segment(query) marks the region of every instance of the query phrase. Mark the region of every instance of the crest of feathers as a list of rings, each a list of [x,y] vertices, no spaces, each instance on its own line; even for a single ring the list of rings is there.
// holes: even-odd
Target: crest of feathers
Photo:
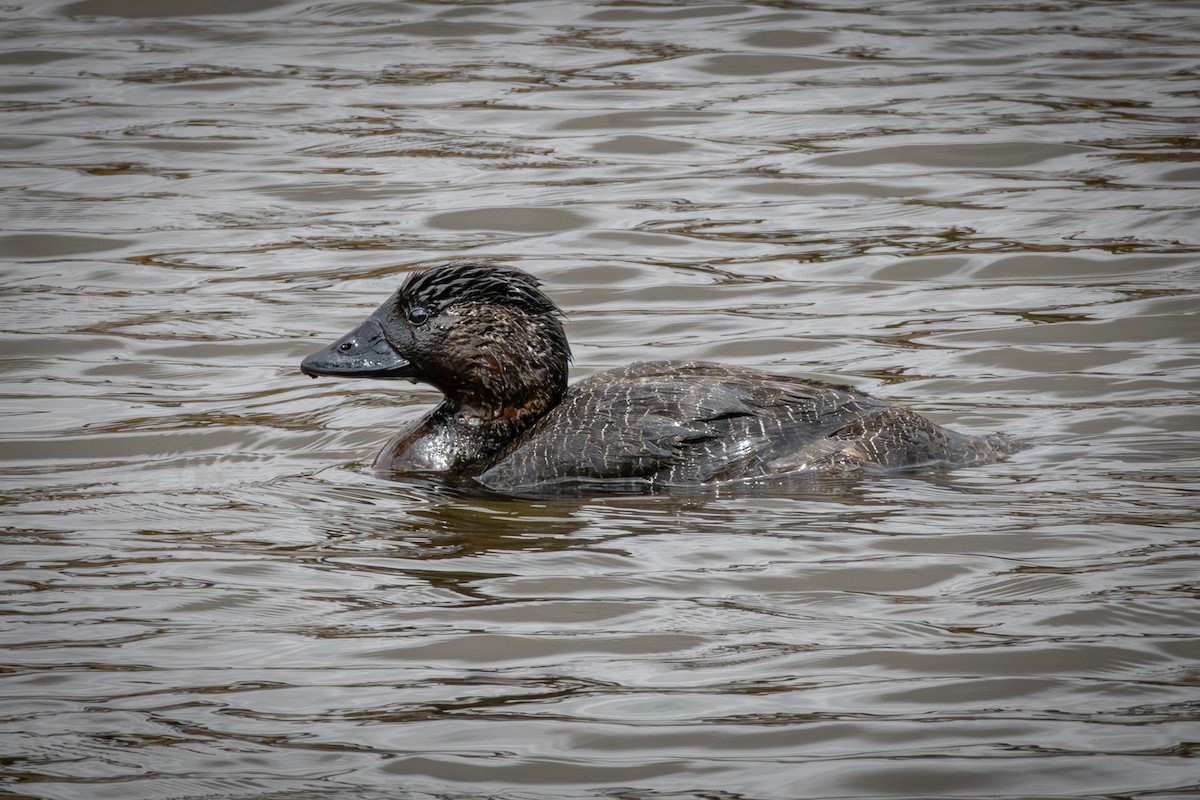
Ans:
[[[540,283],[533,276],[519,269],[490,262],[453,262],[429,268],[411,275],[401,287],[400,296],[407,307],[420,306],[433,313],[452,305],[463,303],[487,303],[515,307],[534,315],[562,316],[562,311],[539,289]]]

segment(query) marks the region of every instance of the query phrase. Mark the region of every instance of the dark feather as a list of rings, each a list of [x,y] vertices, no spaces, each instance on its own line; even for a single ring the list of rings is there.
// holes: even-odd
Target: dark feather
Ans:
[[[400,296],[406,307],[422,306],[433,315],[452,305],[463,303],[487,303],[512,306],[536,315],[545,314],[561,316],[561,311],[540,289],[540,282],[527,272],[513,267],[486,262],[452,262],[415,273],[406,280],[400,291]]]

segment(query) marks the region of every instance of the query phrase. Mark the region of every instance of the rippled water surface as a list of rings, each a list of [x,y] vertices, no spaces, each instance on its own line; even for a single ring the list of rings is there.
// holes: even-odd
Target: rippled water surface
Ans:
[[[0,244],[3,267],[3,597],[0,744],[5,797],[62,800],[169,798],[627,798],[1181,798],[1200,792],[1199,498],[1200,8],[1195,2],[610,2],[417,3],[259,0],[16,0],[0,7]],[[568,314],[577,377],[644,357],[699,358],[844,380],[967,432],[1006,431],[1035,444],[1004,464],[747,496],[725,493],[529,502],[459,498],[425,485],[383,482],[366,469],[384,439],[436,400],[428,388],[302,378],[298,359],[361,319],[415,267],[484,256],[534,271]]]

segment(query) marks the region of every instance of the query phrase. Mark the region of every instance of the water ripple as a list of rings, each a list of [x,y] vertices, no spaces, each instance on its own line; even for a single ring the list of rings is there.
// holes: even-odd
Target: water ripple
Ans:
[[[59,0],[0,8],[0,167],[4,489],[0,740],[12,795],[50,800],[194,798],[574,798],[1185,797],[1196,785],[1197,363],[1197,14],[1183,3],[632,4],[543,0],[514,4]],[[522,502],[461,497],[440,484],[383,482],[365,467],[384,440],[437,399],[429,388],[309,382],[295,370],[300,357],[365,315],[413,269],[457,257],[498,259],[534,271],[566,312],[576,378],[647,356],[712,359],[848,382],[968,430],[1007,430],[1032,445],[1008,462],[960,472],[749,491]]]

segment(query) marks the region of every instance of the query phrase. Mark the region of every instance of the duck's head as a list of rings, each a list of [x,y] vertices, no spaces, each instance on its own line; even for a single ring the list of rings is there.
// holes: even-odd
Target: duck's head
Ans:
[[[539,415],[558,403],[565,391],[570,350],[560,319],[562,313],[541,291],[537,280],[518,268],[486,262],[458,262],[433,267],[411,275],[395,293],[359,326],[329,346],[304,358],[300,369],[311,377],[322,376],[410,380],[430,384],[444,394],[451,410],[486,417]]]

